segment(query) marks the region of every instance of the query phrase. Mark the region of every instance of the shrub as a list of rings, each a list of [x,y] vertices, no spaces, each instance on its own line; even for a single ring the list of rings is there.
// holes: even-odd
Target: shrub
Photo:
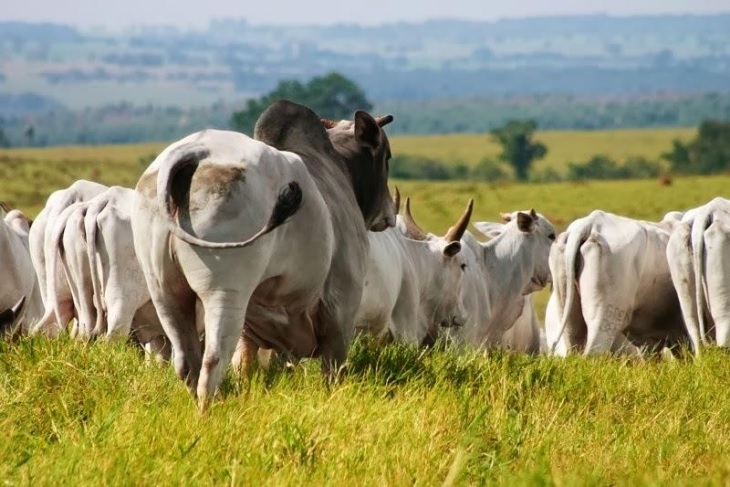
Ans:
[[[489,158],[483,158],[471,171],[471,178],[476,180],[494,182],[502,182],[512,179],[509,171],[504,164]]]

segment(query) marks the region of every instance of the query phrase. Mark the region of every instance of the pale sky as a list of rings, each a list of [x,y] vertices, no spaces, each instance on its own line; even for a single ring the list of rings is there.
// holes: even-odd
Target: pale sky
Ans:
[[[730,0],[287,0],[39,0],[6,0],[0,11],[0,20],[44,21],[65,23],[85,27],[99,26],[114,29],[144,24],[169,24],[185,27],[205,27],[210,19],[227,17],[244,18],[253,23],[293,24],[297,23],[328,24],[339,22],[374,24],[401,21],[418,21],[436,18],[459,18],[477,20],[493,20],[498,18],[606,13],[614,15],[673,13],[698,13],[730,12]]]

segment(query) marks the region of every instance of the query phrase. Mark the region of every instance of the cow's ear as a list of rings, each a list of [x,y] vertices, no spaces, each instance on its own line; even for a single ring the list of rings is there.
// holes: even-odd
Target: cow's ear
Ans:
[[[443,251],[443,255],[450,258],[454,256],[460,252],[462,247],[459,241],[453,241],[455,242],[450,242],[444,247]]]
[[[510,213],[500,213],[500,218],[505,222],[510,222],[512,217]]]
[[[532,232],[535,227],[536,218],[535,220],[530,213],[518,212],[517,215],[517,225],[519,230],[526,233]]]
[[[355,120],[355,126],[354,130],[356,139],[360,145],[375,149],[381,144],[381,130],[375,119],[368,113],[360,110],[359,110],[355,112],[354,122]]]
[[[500,223],[488,222],[474,222],[473,224],[476,229],[481,233],[486,236],[490,238],[494,238],[498,236],[503,232],[504,228],[504,224]]]

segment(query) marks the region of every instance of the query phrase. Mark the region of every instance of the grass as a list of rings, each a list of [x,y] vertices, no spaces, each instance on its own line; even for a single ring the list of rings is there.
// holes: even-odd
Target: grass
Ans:
[[[712,350],[698,361],[662,361],[638,362],[606,358],[565,360],[496,353],[487,356],[443,350],[423,351],[401,346],[376,347],[362,339],[351,350],[349,375],[336,386],[324,387],[317,363],[303,363],[291,371],[256,374],[251,381],[228,379],[223,394],[205,417],[199,417],[188,395],[170,368],[148,367],[132,348],[99,343],[91,346],[60,340],[26,339],[0,347],[0,423],[5,441],[0,444],[0,477],[10,484],[246,484],[299,485],[310,482],[332,485],[436,485],[448,479],[455,484],[560,485],[649,484],[705,482],[725,485],[730,479],[730,461],[721,453],[730,449],[730,399],[720,385],[730,380],[726,354]]]
[[[660,155],[670,149],[672,140],[677,139],[688,141],[696,134],[696,128],[667,128],[665,129],[631,129],[588,131],[545,131],[537,133],[536,139],[546,144],[548,152],[544,159],[536,162],[534,166],[536,170],[542,170],[549,167],[561,172],[566,169],[569,162],[585,162],[594,155],[601,154],[607,155],[618,161],[623,161],[630,156],[641,156],[658,161]],[[447,135],[415,136],[399,136],[391,138],[393,154],[423,156],[447,162],[461,162],[472,166],[485,157],[496,159],[499,154],[499,147],[488,134],[451,134]]]
[[[661,484],[730,483],[730,460],[721,453],[730,449],[730,400],[722,386],[730,380],[727,354],[712,349],[699,360],[636,362],[609,358],[556,360],[501,353],[487,355],[438,349],[426,352],[398,345],[378,348],[367,340],[358,341],[349,355],[349,373],[342,382],[330,388],[323,386],[317,363],[305,362],[290,372],[257,373],[251,381],[227,378],[222,395],[206,417],[201,417],[171,368],[147,367],[139,354],[129,347],[99,343],[91,345],[29,338],[0,345],[0,453],[0,478],[9,484],[252,484],[263,480],[270,484],[465,484],[548,485]],[[661,186],[655,181],[631,181],[494,186],[467,182],[436,183],[397,182],[403,195],[412,196],[414,216],[423,228],[442,234],[459,215],[469,197],[476,199],[474,220],[497,220],[499,212],[534,207],[561,228],[596,208],[656,221],[667,211],[699,205],[715,196],[730,196],[730,176],[678,178],[670,187]],[[0,197],[35,215],[51,192],[81,177],[133,186],[155,146],[4,151],[0,155]],[[546,291],[538,297],[538,306],[545,306]]]

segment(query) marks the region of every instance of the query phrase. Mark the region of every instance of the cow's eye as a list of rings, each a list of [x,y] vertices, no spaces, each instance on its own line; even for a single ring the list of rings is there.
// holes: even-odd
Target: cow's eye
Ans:
[[[548,238],[553,241],[557,238],[556,237],[555,233],[552,233],[548,235]]]
[[[467,266],[465,263],[462,263],[460,266],[462,271],[466,271],[465,270]]]

